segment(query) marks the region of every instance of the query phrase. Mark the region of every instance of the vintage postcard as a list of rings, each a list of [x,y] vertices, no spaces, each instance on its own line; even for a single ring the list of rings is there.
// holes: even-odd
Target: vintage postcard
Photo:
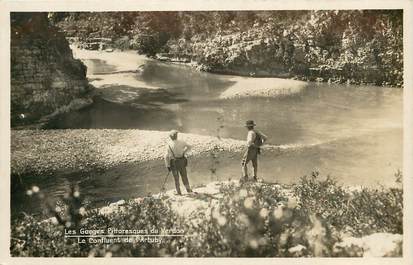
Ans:
[[[349,262],[342,259],[352,257],[351,262],[379,264],[411,264],[411,183],[412,128],[411,55],[406,42],[412,38],[410,29],[412,2],[353,2],[343,5],[339,2],[312,4],[307,0],[284,6],[281,2],[253,1],[228,3],[208,2],[172,2],[164,5],[139,2],[101,3],[86,1],[82,3],[34,1],[31,5],[9,1],[2,4],[2,52],[8,67],[3,71],[2,112],[2,204],[2,264],[44,263],[51,257],[74,258],[163,258],[159,262],[229,262],[209,258],[236,258],[239,263],[257,262],[253,258],[284,258],[285,263]],[[152,259],[127,259],[127,262],[158,262]],[[74,260],[87,263],[102,259]],[[52,261],[70,263],[72,258]]]

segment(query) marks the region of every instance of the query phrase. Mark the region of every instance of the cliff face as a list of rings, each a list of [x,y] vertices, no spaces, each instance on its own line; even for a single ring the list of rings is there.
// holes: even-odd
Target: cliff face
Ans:
[[[275,11],[228,11],[148,12],[101,12],[53,13],[52,21],[64,31],[66,35],[78,41],[82,46],[97,49],[98,45],[91,45],[98,38],[111,39],[105,45],[123,49],[132,48],[140,53],[166,61],[194,62],[200,70],[261,77],[267,76],[296,78],[304,80],[354,84],[370,84],[403,87],[403,10],[277,10]]]
[[[49,116],[85,105],[91,101],[88,97],[89,86],[86,77],[86,68],[82,62],[74,59],[69,44],[63,35],[56,28],[49,25],[46,13],[11,13],[11,121],[12,127],[32,123],[43,117]]]

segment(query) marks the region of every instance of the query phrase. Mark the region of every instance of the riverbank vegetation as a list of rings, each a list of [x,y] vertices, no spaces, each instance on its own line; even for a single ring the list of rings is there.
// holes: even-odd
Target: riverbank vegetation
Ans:
[[[26,215],[13,221],[11,235],[11,256],[141,256],[239,257],[252,256],[275,257],[352,256],[402,256],[402,228],[403,192],[399,182],[395,187],[372,189],[364,188],[352,189],[341,186],[330,177],[323,177],[315,172],[308,176],[302,177],[300,181],[292,186],[264,183],[247,183],[240,185],[235,181],[217,183],[218,192],[208,194],[207,189],[198,188],[199,194],[193,197],[185,198],[194,206],[198,200],[203,206],[185,215],[177,213],[176,208],[183,208],[176,205],[182,197],[165,194],[151,196],[113,204],[106,210],[93,209],[82,203],[81,189],[72,188],[62,203],[57,206],[47,202],[45,209],[52,218],[45,221],[38,217]],[[183,231],[184,236],[164,237],[158,242],[110,243],[86,242],[80,245],[77,238],[65,238],[65,229],[78,231],[82,228],[91,231],[106,230],[110,228],[150,231],[154,229],[166,229],[170,231]],[[46,197],[36,186],[26,193],[30,196]],[[401,176],[400,172],[395,175],[400,183]]]
[[[310,11],[238,11],[204,12],[136,12],[52,13],[49,18],[64,31],[67,37],[87,44],[92,38],[97,42],[105,40],[111,47],[136,50],[140,53],[163,60],[182,62],[193,62],[200,70],[241,75],[287,77],[313,81],[322,81],[339,83],[389,85],[401,87],[403,83],[403,27],[401,10],[330,10]]]

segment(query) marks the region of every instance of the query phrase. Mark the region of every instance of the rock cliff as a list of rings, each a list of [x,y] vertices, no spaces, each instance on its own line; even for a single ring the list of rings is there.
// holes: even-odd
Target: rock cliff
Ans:
[[[322,81],[331,83],[368,84],[403,87],[403,16],[401,10],[278,10],[276,11],[234,11],[142,12],[122,12],[88,13],[84,12],[68,13],[53,13],[53,23],[64,31],[66,35],[80,46],[95,49],[99,48],[98,42],[105,47],[136,50],[140,53],[166,61],[189,63],[202,71],[259,77],[273,77],[292,78],[309,81]]]
[[[57,29],[48,23],[47,13],[11,13],[11,123],[12,127],[29,124],[47,119],[59,113],[77,109],[92,102],[88,95],[90,90],[86,76],[86,68],[82,62],[73,58],[72,52],[66,39]]]

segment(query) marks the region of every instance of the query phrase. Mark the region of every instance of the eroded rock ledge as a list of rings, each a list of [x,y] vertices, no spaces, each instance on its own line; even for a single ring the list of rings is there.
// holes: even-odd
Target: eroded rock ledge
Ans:
[[[65,112],[89,105],[92,101],[89,95],[91,89],[86,78],[86,68],[82,62],[73,58],[72,52],[67,41],[62,33],[48,23],[47,13],[11,13],[11,122],[13,127],[35,123],[42,119],[44,121],[60,113]]]

